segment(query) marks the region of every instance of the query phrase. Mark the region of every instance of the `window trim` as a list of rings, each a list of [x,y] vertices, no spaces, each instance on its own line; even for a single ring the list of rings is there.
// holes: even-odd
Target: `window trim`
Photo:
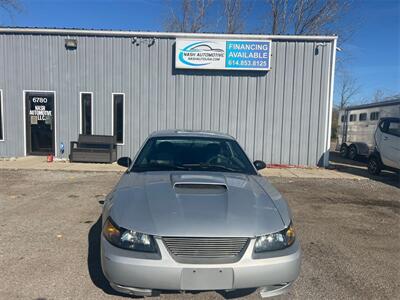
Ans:
[[[94,101],[93,92],[85,92],[85,91],[79,93],[79,134],[83,134],[82,131],[82,95],[85,94],[90,94],[91,96],[91,133],[93,136],[94,132]]]
[[[368,117],[368,115],[365,111],[364,113],[359,113],[358,118],[359,122],[362,122],[367,121]],[[362,114],[363,115],[365,115],[365,119],[361,119]]]
[[[4,90],[0,89],[0,112],[1,122],[2,138],[1,137],[0,142],[4,142],[5,140],[5,134],[4,123],[5,125],[4,118],[4,106],[3,91]]]
[[[386,122],[388,122],[387,126],[386,127],[386,131],[383,133],[385,133],[392,136],[400,137],[400,134],[394,133],[389,131],[390,124],[391,122],[396,123],[400,123],[398,122],[394,122],[390,120],[386,120]]]
[[[349,117],[349,122],[357,122],[357,114],[350,114]],[[354,116],[354,120],[352,120],[352,116]]]
[[[24,156],[27,156],[27,142],[26,121],[26,94],[29,93],[52,93],[54,96],[54,134],[55,154],[56,158],[57,156],[57,144],[57,112],[58,114],[57,105],[57,94],[55,90],[51,91],[45,90],[24,90],[22,91],[23,111],[23,132],[24,144],[23,142],[24,148]]]
[[[378,124],[378,126],[381,132],[385,133],[385,132],[386,128],[385,130],[386,124],[385,125],[386,121],[387,120],[380,120]]]
[[[126,117],[125,93],[121,92],[113,92],[111,98],[111,132],[113,137],[114,135],[114,95],[122,95],[123,97],[123,126],[122,124],[123,128],[122,127],[123,133],[122,137],[123,139],[123,143],[117,143],[117,145],[125,145],[125,141]]]
[[[370,112],[370,120],[373,121],[379,121],[380,119],[380,112],[378,111],[372,111],[374,112]],[[372,115],[375,114],[377,115],[377,118],[374,118],[373,120]]]

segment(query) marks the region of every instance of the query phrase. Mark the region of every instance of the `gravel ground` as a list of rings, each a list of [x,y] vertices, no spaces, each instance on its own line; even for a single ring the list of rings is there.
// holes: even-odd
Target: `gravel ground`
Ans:
[[[41,171],[0,171],[0,299],[118,299],[123,296],[111,290],[101,272],[99,260],[99,246],[98,239],[100,232],[99,219],[101,208],[100,202],[115,184],[121,174],[115,173],[89,173]],[[294,179],[272,178],[270,179],[289,201],[294,215],[294,220],[303,251],[302,271],[290,294],[279,299],[339,299],[356,298],[360,299],[395,298],[400,294],[400,253],[399,225],[400,216],[400,189],[393,185],[370,180]],[[252,289],[229,294],[210,292],[179,294],[169,292],[161,294],[161,298],[174,299],[217,299],[241,297],[248,299],[259,299],[258,293]]]

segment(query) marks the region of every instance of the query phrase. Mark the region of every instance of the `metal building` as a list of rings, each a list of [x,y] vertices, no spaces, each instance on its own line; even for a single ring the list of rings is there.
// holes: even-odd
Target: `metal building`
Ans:
[[[80,132],[112,135],[117,127],[119,136],[118,155],[134,155],[150,132],[160,129],[196,129],[226,132],[237,138],[251,159],[261,159],[268,163],[299,165],[327,165],[330,140],[331,117],[336,41],[335,36],[284,36],[193,34],[90,30],[21,28],[0,28],[0,90],[1,104],[0,157],[44,154],[34,150],[33,132],[40,132],[40,124],[47,124],[49,144],[56,155],[60,157],[60,143],[65,145],[65,158],[69,152],[69,142],[77,139]],[[215,41],[219,39],[270,41],[270,70],[204,70],[182,69],[176,67],[175,55],[177,39],[185,39]],[[114,117],[117,110],[123,117],[116,126]],[[37,105],[34,111],[32,105],[49,100],[49,107]],[[83,115],[88,117],[82,122]]]

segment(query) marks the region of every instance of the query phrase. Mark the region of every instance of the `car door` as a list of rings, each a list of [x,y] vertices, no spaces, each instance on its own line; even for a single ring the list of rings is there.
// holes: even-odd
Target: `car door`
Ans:
[[[378,146],[379,151],[381,155],[382,162],[387,166],[399,169],[400,167],[400,119],[395,118],[393,119],[389,119],[384,121],[384,123],[377,129],[381,131],[379,140],[377,140]]]

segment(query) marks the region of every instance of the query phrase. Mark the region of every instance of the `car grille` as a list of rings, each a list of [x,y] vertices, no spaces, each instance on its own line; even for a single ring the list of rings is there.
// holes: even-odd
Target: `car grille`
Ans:
[[[246,250],[249,239],[239,237],[239,238],[201,237],[163,237],[162,240],[170,253],[176,261],[184,263],[229,263],[238,261]]]

